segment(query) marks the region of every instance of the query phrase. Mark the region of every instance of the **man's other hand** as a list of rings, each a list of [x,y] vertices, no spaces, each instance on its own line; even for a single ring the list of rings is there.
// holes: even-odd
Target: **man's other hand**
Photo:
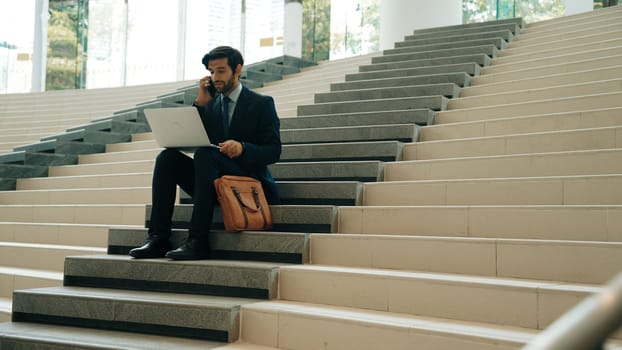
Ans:
[[[234,158],[240,156],[243,152],[244,151],[243,146],[240,142],[233,140],[228,140],[226,141],[218,144],[220,147],[220,152],[224,154],[230,158]]]

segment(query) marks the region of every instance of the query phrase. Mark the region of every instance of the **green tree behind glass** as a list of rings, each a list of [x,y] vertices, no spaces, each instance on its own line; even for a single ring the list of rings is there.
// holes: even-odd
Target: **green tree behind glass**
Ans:
[[[84,71],[87,31],[86,19],[88,18],[88,0],[50,0],[49,9],[47,61],[46,68],[46,90],[53,90],[83,88],[85,84]]]
[[[521,17],[528,23],[563,16],[565,8],[563,4],[563,0],[469,0],[463,0],[463,23],[469,23],[487,21],[510,18]]]
[[[330,0],[306,0],[302,2],[303,8],[303,24],[302,29],[303,33],[302,44],[302,57],[314,61],[328,60],[330,52]]]

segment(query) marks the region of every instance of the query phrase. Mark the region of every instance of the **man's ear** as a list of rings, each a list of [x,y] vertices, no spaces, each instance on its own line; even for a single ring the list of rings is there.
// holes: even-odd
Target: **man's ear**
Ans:
[[[234,71],[235,76],[239,79],[240,76],[242,72],[242,66],[243,65],[239,64],[236,66],[235,73]]]

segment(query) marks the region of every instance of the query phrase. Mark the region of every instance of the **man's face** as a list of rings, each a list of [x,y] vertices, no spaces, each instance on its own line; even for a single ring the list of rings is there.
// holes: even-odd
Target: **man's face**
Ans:
[[[212,78],[214,84],[217,92],[221,92],[227,95],[237,87],[239,83],[237,78],[239,74],[238,69],[234,72],[228,64],[228,60],[226,57],[224,58],[213,59],[208,62],[208,70],[210,71]]]

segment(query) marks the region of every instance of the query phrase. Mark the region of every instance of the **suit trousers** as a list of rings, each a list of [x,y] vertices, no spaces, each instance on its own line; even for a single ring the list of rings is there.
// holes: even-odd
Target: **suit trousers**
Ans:
[[[213,181],[223,175],[229,175],[248,176],[248,172],[243,169],[238,162],[220,153],[218,149],[210,147],[196,149],[193,158],[175,149],[165,149],[156,158],[152,182],[152,209],[150,218],[149,235],[157,235],[162,238],[168,238],[171,233],[172,219],[175,203],[177,185],[192,197],[194,202],[191,219],[189,225],[189,238],[206,238],[211,229],[214,208],[217,202],[217,196]]]

